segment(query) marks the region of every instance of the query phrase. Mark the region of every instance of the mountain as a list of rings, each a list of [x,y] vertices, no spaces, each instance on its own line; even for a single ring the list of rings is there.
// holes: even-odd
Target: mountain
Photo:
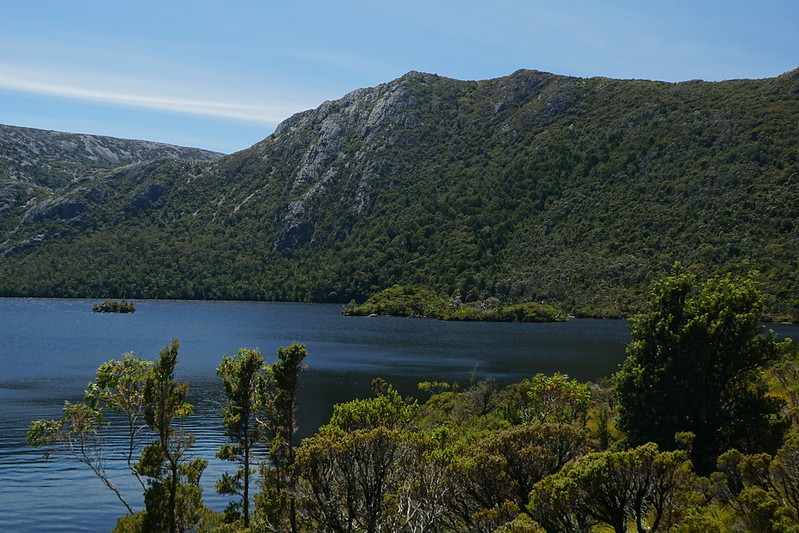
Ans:
[[[27,222],[47,218],[56,213],[60,213],[68,218],[86,209],[86,203],[75,199],[74,190],[80,190],[82,184],[114,169],[128,165],[158,160],[186,159],[207,161],[219,158],[222,154],[199,149],[181,147],[160,143],[81,134],[59,132],[4,125],[0,125],[0,229],[6,232],[18,224],[20,215]],[[72,189],[71,200],[63,201],[63,193]]]
[[[0,295],[262,299],[347,302],[396,283],[423,285],[460,299],[542,300],[587,315],[622,314],[638,308],[649,285],[678,261],[699,274],[759,269],[772,314],[799,320],[799,144],[799,69],[771,79],[681,83],[567,77],[522,69],[504,78],[465,82],[416,71],[377,87],[359,90],[287,119],[267,138],[248,149],[211,161],[181,159],[133,164],[73,180],[41,198],[7,201],[6,214],[0,213]]]
[[[182,147],[148,141],[132,140],[101,136],[60,132],[4,125],[0,124],[0,181],[5,182],[15,180],[51,188],[64,186],[76,179],[91,173],[108,170],[128,164],[164,159],[214,160],[224,154],[199,149]]]

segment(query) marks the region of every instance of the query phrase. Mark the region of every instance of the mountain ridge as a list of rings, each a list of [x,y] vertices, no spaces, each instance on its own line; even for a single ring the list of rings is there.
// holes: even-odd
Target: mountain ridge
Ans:
[[[222,156],[223,154],[197,148],[190,148],[144,140],[123,139],[108,136],[66,132],[0,124],[0,152],[3,156],[4,168],[0,179],[14,179],[36,183],[36,177],[25,172],[26,167],[39,169],[43,166],[52,174],[54,169],[45,165],[49,161],[57,161],[61,163],[73,163],[78,170],[82,164],[98,170],[107,170],[126,164],[161,159],[190,159],[209,160]],[[59,168],[64,171],[69,169]]]
[[[542,300],[591,314],[624,314],[639,307],[647,286],[679,259],[699,274],[759,269],[776,315],[799,318],[796,292],[799,165],[795,140],[799,135],[799,69],[762,80],[664,82],[571,77],[521,69],[508,76],[480,81],[462,81],[414,71],[382,85],[357,90],[285,119],[271,135],[247,149],[207,162],[178,160],[144,164],[92,178],[108,195],[74,218],[32,219],[31,208],[16,212],[18,232],[0,234],[0,294],[257,299],[345,302],[397,283],[421,285],[464,300],[495,296],[507,301]],[[54,258],[64,256],[73,267],[62,273],[53,271]],[[67,186],[60,198],[79,193]],[[43,235],[21,250],[13,247]]]

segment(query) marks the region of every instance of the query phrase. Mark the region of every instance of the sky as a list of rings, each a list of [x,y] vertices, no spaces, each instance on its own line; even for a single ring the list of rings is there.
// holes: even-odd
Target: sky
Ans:
[[[795,0],[541,0],[327,0],[127,0],[27,0],[5,2],[0,17],[0,120],[2,124],[157,141],[230,153],[246,148],[268,136],[281,120],[362,87],[388,82],[413,69],[463,80],[495,79],[523,68],[574,76],[648,79],[675,82],[694,79],[713,80],[774,77],[799,67],[799,3]]]

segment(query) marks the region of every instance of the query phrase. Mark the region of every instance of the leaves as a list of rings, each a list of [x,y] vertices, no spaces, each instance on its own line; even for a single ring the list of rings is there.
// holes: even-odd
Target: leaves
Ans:
[[[215,483],[215,489],[220,493],[240,496],[242,500],[229,509],[229,513],[242,509],[244,527],[250,527],[250,478],[259,462],[255,454],[266,429],[259,419],[266,412],[265,393],[267,376],[264,360],[259,351],[251,349],[241,349],[232,357],[224,356],[216,372],[221,378],[227,401],[222,410],[222,416],[229,442],[222,445],[216,455],[221,459],[238,463],[241,467],[232,475],[226,473]]]
[[[710,473],[718,455],[730,447],[741,447],[751,452],[772,450],[781,428],[774,418],[783,403],[778,399],[766,396],[761,374],[763,365],[777,359],[780,349],[772,334],[764,334],[760,321],[763,300],[752,279],[727,276],[714,277],[698,287],[694,276],[686,273],[677,265],[673,275],[655,285],[649,310],[632,320],[632,341],[628,347],[628,356],[615,378],[615,391],[619,401],[619,425],[632,445],[652,441],[670,449],[675,445],[675,433],[688,430],[696,435],[691,454],[699,471],[706,474]]]
[[[533,517],[549,531],[567,530],[578,531],[592,523],[603,522],[621,533],[627,531],[628,523],[635,523],[637,531],[643,533],[669,529],[670,514],[679,508],[677,501],[680,492],[691,488],[691,467],[684,452],[660,452],[656,444],[650,443],[627,451],[593,453],[565,466],[559,473],[536,485],[530,497],[530,509]]]
[[[465,321],[547,322],[566,320],[566,316],[552,306],[534,302],[525,302],[509,305],[499,305],[499,300],[495,298],[484,301],[461,303],[460,298],[447,299],[430,290],[409,286],[395,285],[371,295],[363,305],[356,305],[353,301],[341,313],[350,316],[399,316],[417,318],[432,318],[442,320]]]

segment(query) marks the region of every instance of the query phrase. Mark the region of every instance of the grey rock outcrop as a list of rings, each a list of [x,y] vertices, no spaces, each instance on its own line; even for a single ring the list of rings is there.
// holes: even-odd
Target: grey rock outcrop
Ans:
[[[200,149],[182,147],[148,141],[121,139],[111,137],[60,132],[4,125],[0,125],[0,182],[13,180],[53,189],[64,186],[76,179],[99,172],[104,172],[123,165],[163,159],[183,159],[208,161],[216,159],[223,154]]]
[[[357,179],[355,193],[345,190],[337,200],[349,210],[349,214],[357,215],[368,205],[371,191],[380,179],[391,172],[391,166],[375,155],[390,149],[400,138],[402,129],[416,124],[418,102],[410,88],[412,83],[422,83],[434,75],[411,72],[396,80],[371,88],[352,91],[339,100],[325,102],[316,109],[297,114],[278,125],[273,135],[261,143],[261,150],[271,149],[275,144],[295,143],[286,147],[289,154],[301,153],[301,160],[293,177],[291,192],[296,196],[278,216],[283,227],[272,248],[276,250],[296,247],[313,241],[313,207],[316,198],[324,196],[336,182]],[[297,144],[297,139],[304,139],[304,144]],[[345,232],[347,224],[341,224]]]
[[[112,194],[116,183],[126,179],[127,171],[155,161],[188,161],[209,162],[220,158],[222,154],[201,149],[181,147],[160,143],[83,134],[68,133],[13,126],[0,125],[0,227],[6,230],[0,234],[0,249],[5,248],[5,253],[27,249],[39,244],[49,235],[45,231],[31,237],[29,232],[37,230],[31,226],[50,221],[61,221],[73,226],[80,225],[92,217],[96,208]],[[135,211],[155,206],[158,200],[169,190],[161,182],[141,185],[130,193],[129,206]],[[18,233],[23,226],[31,229]]]

